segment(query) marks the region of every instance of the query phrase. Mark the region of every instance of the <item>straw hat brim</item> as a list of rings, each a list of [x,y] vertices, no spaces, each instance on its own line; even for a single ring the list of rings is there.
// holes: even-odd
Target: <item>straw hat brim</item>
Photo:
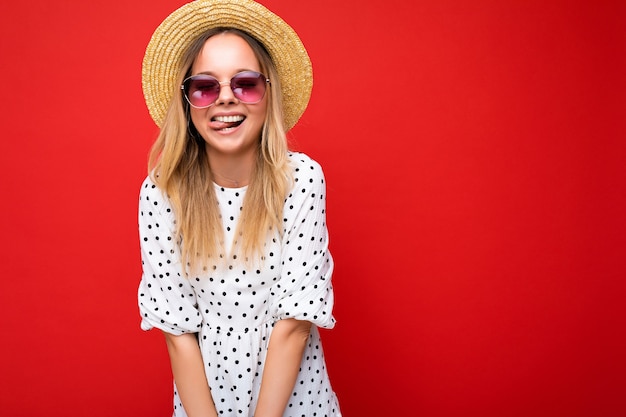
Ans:
[[[260,4],[250,0],[197,0],[181,7],[168,16],[155,30],[145,52],[142,69],[142,85],[145,100],[150,114],[157,126],[161,127],[170,101],[177,88],[175,84],[183,54],[193,41],[210,29],[220,27],[230,27],[244,31],[259,41],[269,53],[279,75],[282,92],[285,130],[289,130],[297,123],[307,106],[310,98],[313,83],[311,61],[304,46],[295,31],[279,17]]]

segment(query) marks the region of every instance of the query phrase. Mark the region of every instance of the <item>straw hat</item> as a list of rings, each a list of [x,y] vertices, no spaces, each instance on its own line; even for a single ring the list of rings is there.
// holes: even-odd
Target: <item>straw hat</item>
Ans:
[[[286,130],[292,128],[300,118],[308,103],[312,88],[312,69],[309,57],[301,41],[295,31],[279,17],[260,4],[250,0],[197,0],[180,7],[165,19],[156,29],[147,47],[143,62],[142,73],[143,92],[149,112],[156,124],[160,127],[164,119],[168,105],[178,86],[174,85],[182,56],[193,40],[208,30],[217,27],[232,27],[243,31],[255,38],[267,49],[279,75],[283,98],[284,120]]]

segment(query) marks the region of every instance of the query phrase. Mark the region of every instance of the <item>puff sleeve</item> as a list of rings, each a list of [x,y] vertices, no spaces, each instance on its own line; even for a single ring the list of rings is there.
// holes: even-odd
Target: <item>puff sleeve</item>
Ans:
[[[326,191],[325,179],[321,167],[317,163],[303,154],[294,154],[291,159],[295,161],[294,174],[294,186],[285,203],[283,214],[283,237],[281,255],[281,275],[277,283],[273,285],[271,311],[275,320],[291,318],[309,321],[321,328],[333,328],[335,323],[332,313],[334,298],[331,277],[333,269],[333,260],[328,249],[328,233],[326,223],[325,195]]]
[[[175,240],[175,217],[169,202],[162,191],[148,177],[143,183],[140,194],[138,219],[143,273],[138,291],[138,303],[142,319],[140,327],[144,330],[156,328],[175,335],[199,332],[202,321],[196,303],[195,291],[183,272],[179,248]]]

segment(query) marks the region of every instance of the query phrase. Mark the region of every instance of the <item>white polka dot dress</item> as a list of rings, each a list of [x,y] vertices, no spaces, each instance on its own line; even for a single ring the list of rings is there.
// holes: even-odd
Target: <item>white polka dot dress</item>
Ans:
[[[321,167],[306,155],[294,152],[290,157],[294,172],[294,186],[285,200],[283,216],[283,238],[277,236],[266,243],[263,264],[254,266],[245,265],[232,259],[210,266],[207,272],[197,276],[185,277],[182,271],[179,248],[174,238],[175,218],[168,199],[148,177],[142,185],[139,206],[139,224],[143,272],[138,294],[142,330],[157,328],[172,334],[197,333],[212,396],[219,416],[241,416],[252,417],[256,406],[269,340],[273,326],[278,320],[289,318],[309,321],[313,323],[294,389],[283,417],[340,417],[341,413],[326,370],[324,356],[317,327],[332,328],[335,322],[332,316],[333,296],[331,281],[333,261],[328,249],[328,237],[325,219],[325,183]],[[214,185],[221,212],[227,247],[232,242],[247,187],[232,189]],[[174,416],[181,417],[186,414],[174,388]]]

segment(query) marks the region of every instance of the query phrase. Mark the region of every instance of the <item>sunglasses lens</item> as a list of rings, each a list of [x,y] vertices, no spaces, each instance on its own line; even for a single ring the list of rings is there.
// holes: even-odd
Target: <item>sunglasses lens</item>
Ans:
[[[190,103],[195,107],[207,107],[214,103],[219,94],[220,86],[219,82],[215,78],[208,76],[197,76],[187,80],[185,88],[186,95]]]
[[[262,100],[266,89],[266,80],[265,76],[259,73],[250,71],[246,71],[235,75],[231,80],[231,88],[235,97],[244,103],[251,104],[257,103]]]

